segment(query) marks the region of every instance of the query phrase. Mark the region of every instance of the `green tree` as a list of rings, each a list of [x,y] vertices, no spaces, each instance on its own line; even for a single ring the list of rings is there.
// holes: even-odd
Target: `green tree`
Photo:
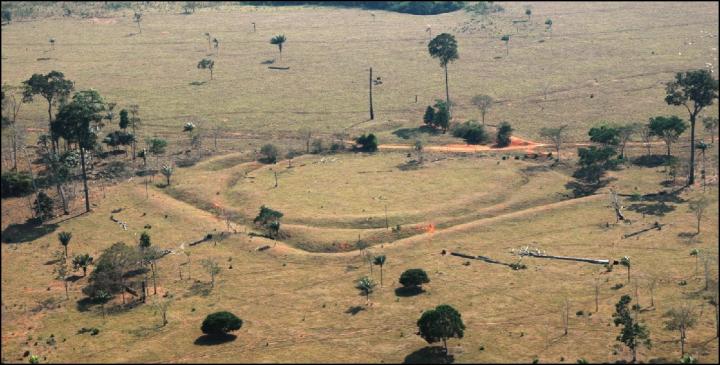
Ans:
[[[8,9],[2,9],[2,20],[3,24],[8,24],[11,22],[12,18],[12,11]]]
[[[556,154],[556,158],[559,163],[560,159],[560,151],[564,137],[564,132],[568,125],[563,125],[559,127],[545,128],[541,128],[540,133],[541,137],[547,140],[555,146]]]
[[[506,56],[510,55],[509,54],[509,43],[511,36],[506,34],[501,37],[501,41],[505,42],[506,46]]]
[[[700,232],[700,226],[702,218],[706,210],[710,203],[708,199],[704,196],[701,196],[698,198],[690,201],[688,208],[690,212],[694,214],[697,222],[697,234],[701,233]]]
[[[79,145],[81,159],[82,175],[85,197],[85,202],[86,212],[90,212],[89,190],[87,182],[87,178],[85,157],[86,151],[95,149],[97,136],[95,132],[97,126],[101,123],[103,116],[102,112],[105,110],[105,103],[103,99],[97,91],[91,89],[76,93],[70,103],[61,106],[56,117],[56,123],[62,126],[62,132],[61,136],[70,142],[75,142]]]
[[[117,242],[102,252],[95,264],[95,268],[89,276],[88,285],[83,289],[83,293],[92,298],[97,296],[99,291],[103,290],[111,294],[122,293],[123,303],[125,302],[124,292],[127,287],[125,274],[129,271],[138,269],[141,258],[136,250],[122,242]]]
[[[280,220],[283,216],[283,213],[272,209],[263,205],[260,209],[259,214],[254,218],[253,222],[257,225],[263,227],[266,231],[269,237],[274,239],[279,235],[280,225]]]
[[[74,83],[70,80],[66,80],[62,72],[52,70],[49,74],[34,74],[27,80],[23,82],[24,86],[24,102],[33,102],[33,95],[40,95],[48,102],[48,123],[51,134],[51,139],[53,143],[52,148],[54,153],[56,150],[58,137],[52,133],[53,129],[52,107],[58,103],[63,104],[74,88]]]
[[[210,74],[210,80],[214,79],[213,78],[214,61],[210,59],[204,58],[206,59],[202,59],[197,65],[197,69],[205,69],[209,70]]]
[[[686,306],[678,308],[672,308],[664,314],[664,317],[668,318],[665,323],[665,328],[669,330],[679,330],[681,347],[681,356],[685,356],[685,349],[686,333],[688,329],[693,327],[696,323],[697,318],[690,308]]]
[[[553,22],[549,17],[545,22],[546,28],[547,26],[546,30],[550,31],[552,27],[553,23]]]
[[[184,8],[186,14],[188,14],[191,12],[194,14],[198,4],[197,3],[196,1],[186,1],[184,4],[183,8]]]
[[[104,319],[105,317],[105,310],[104,308],[105,304],[113,298],[113,295],[105,290],[100,289],[91,296],[92,301],[101,305],[101,311]]]
[[[238,330],[243,326],[243,321],[235,315],[226,311],[222,311],[213,313],[207,316],[202,323],[201,329],[203,333],[213,336],[225,336],[229,332]]]
[[[498,147],[505,147],[510,145],[511,141],[511,135],[513,130],[511,126],[508,122],[502,122],[499,126],[496,137],[496,143]]]
[[[375,287],[376,287],[376,283],[373,280],[366,276],[364,276],[357,281],[356,288],[359,290],[365,295],[366,295],[366,305],[369,305],[369,295],[373,292]]]
[[[33,204],[33,210],[35,214],[38,219],[43,222],[52,219],[54,215],[54,204],[52,199],[44,192],[40,191],[37,196]]]
[[[617,126],[619,141],[620,151],[619,158],[624,159],[625,155],[624,153],[627,143],[632,137],[640,129],[640,124],[636,123],[629,123],[623,125]]]
[[[690,256],[696,257],[695,258],[695,272],[697,275],[698,267],[698,260],[701,252],[699,249],[695,248],[693,248],[690,252]]]
[[[72,233],[68,232],[63,231],[63,232],[58,233],[58,239],[63,247],[64,247],[65,256],[64,256],[63,260],[67,260],[68,256],[68,246],[72,237]]]
[[[620,265],[625,266],[627,269],[627,278],[628,284],[630,281],[631,261],[629,257],[627,256],[623,256],[620,261]]]
[[[386,262],[386,256],[384,255],[377,255],[379,256],[375,256],[373,260],[373,264],[376,265],[380,266],[380,277],[381,281],[380,282],[382,288],[383,282],[383,267]]]
[[[449,105],[445,102],[441,100],[436,100],[435,106],[436,110],[433,117],[433,121],[432,125],[436,128],[440,128],[445,134],[448,129],[450,122],[450,110]]]
[[[167,185],[168,187],[170,184],[170,178],[173,173],[173,169],[172,167],[167,165],[163,165],[161,169],[161,173],[166,177]]]
[[[156,157],[158,164],[160,155],[164,154],[166,150],[168,144],[166,140],[159,138],[152,138],[147,140],[148,148],[148,152]]]
[[[136,104],[132,104],[130,107],[130,112],[131,116],[129,120],[129,124],[132,129],[133,136],[137,136],[136,130],[141,127],[141,120],[139,117],[139,106]],[[132,148],[133,162],[136,157],[136,138],[134,138],[132,142]]]
[[[623,295],[620,300],[616,305],[616,309],[613,315],[615,327],[622,325],[623,327],[616,340],[622,343],[632,351],[632,363],[636,363],[637,353],[637,348],[643,345],[647,347],[651,347],[651,342],[649,338],[649,331],[646,326],[636,323],[631,316],[628,306],[632,299],[627,295]]]
[[[675,79],[667,83],[665,100],[668,105],[684,106],[687,110],[689,114],[691,129],[690,160],[690,167],[688,185],[694,184],[695,152],[695,124],[698,114],[706,107],[712,105],[714,99],[718,99],[718,80],[713,79],[712,74],[707,70],[703,69],[695,70],[677,73]]]
[[[430,281],[427,274],[424,270],[420,269],[408,269],[402,273],[399,279],[399,283],[406,289],[413,289],[420,290],[422,285],[422,284],[429,283]]]
[[[273,164],[277,162],[277,157],[279,153],[277,147],[272,144],[266,144],[261,147],[260,152],[260,154],[264,157],[262,157],[261,161],[265,163],[271,163]]]
[[[449,113],[451,104],[449,96],[448,71],[447,64],[459,59],[457,41],[453,35],[446,33],[442,33],[429,42],[428,47],[429,54],[434,58],[438,59],[445,72],[446,99],[446,103]]]
[[[465,326],[461,318],[461,314],[451,306],[447,305],[440,305],[435,308],[424,312],[421,317],[417,322],[419,330],[419,335],[430,344],[440,341],[442,341],[445,349],[445,353],[448,354],[447,340],[451,338],[463,338]]]
[[[127,109],[121,109],[120,114],[119,127],[125,131],[129,125],[130,123],[129,114]]]
[[[650,132],[652,136],[657,136],[665,142],[667,147],[667,156],[671,156],[671,145],[678,140],[679,136],[686,130],[687,126],[684,121],[676,116],[659,116],[657,117],[650,118],[649,123]]]
[[[435,109],[432,106],[428,105],[424,115],[423,118],[423,123],[427,125],[432,127],[434,122]]]
[[[76,270],[82,268],[83,272],[83,277],[87,276],[86,275],[87,269],[93,262],[93,257],[86,253],[85,254],[77,255],[74,257],[72,262],[73,264],[73,269]]]
[[[149,248],[152,244],[150,235],[147,231],[143,231],[139,239],[139,246],[143,251]]]
[[[283,45],[286,41],[286,36],[283,34],[279,35],[277,35],[271,38],[270,43],[270,44],[277,45],[279,50],[279,57],[281,61],[282,59],[282,51]]]
[[[481,120],[483,125],[485,125],[485,117],[486,113],[490,110],[494,102],[491,96],[487,95],[477,95],[472,98],[472,103],[480,110],[481,114]]]
[[[356,138],[355,141],[358,146],[356,146],[356,149],[365,152],[373,152],[377,151],[378,147],[378,141],[376,136],[372,133],[367,135],[363,134],[362,136]]]
[[[205,259],[202,261],[202,265],[205,269],[211,276],[211,287],[215,288],[214,287],[214,279],[216,275],[220,273],[221,270],[219,265],[215,260],[209,259]]]
[[[605,147],[610,146],[617,146],[620,142],[620,132],[617,128],[607,125],[602,125],[598,127],[594,127],[590,129],[588,134],[592,142],[599,143]]]

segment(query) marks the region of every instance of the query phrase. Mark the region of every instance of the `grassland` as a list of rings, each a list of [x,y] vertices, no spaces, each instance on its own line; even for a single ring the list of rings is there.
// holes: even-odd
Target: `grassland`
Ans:
[[[59,217],[39,228],[21,225],[29,215],[27,198],[2,199],[2,362],[26,362],[25,351],[40,355],[42,362],[427,362],[428,344],[415,334],[421,312],[446,302],[459,310],[467,327],[464,338],[449,340],[454,362],[574,362],[581,357],[593,362],[610,362],[631,357],[615,340],[619,330],[610,317],[621,295],[628,294],[643,307],[637,317],[651,329],[652,349],[641,348],[638,359],[676,361],[680,355],[677,332],[664,329],[664,312],[687,303],[699,317],[688,333],[687,351],[704,363],[718,363],[718,342],[710,297],[717,288],[718,226],[717,147],[708,152],[709,182],[705,195],[711,202],[698,235],[687,203],[702,193],[700,185],[660,196],[655,193],[673,190],[664,167],[625,166],[609,173],[609,185],[596,194],[574,200],[567,186],[575,163],[570,152],[565,164],[519,158],[525,151],[489,151],[476,154],[426,152],[422,169],[404,169],[408,157],[403,153],[308,155],[268,166],[255,161],[257,145],[273,139],[285,149],[303,144],[297,131],[308,126],[326,135],[345,129],[351,133],[379,132],[382,143],[402,142],[391,131],[417,127],[425,105],[443,94],[441,69],[426,53],[425,24],[432,24],[433,34],[450,30],[458,35],[461,59],[450,66],[450,85],[458,119],[479,117],[468,101],[475,93],[489,93],[499,100],[488,121],[510,120],[519,135],[533,138],[541,127],[569,123],[577,141],[599,120],[643,120],[652,115],[683,112],[663,104],[663,84],[677,70],[717,63],[717,8],[714,4],[534,3],[532,30],[512,38],[509,58],[504,56],[504,45],[463,12],[426,17],[377,12],[374,22],[365,11],[347,9],[226,7],[203,9],[190,16],[148,9],[139,35],[127,12],[108,19],[55,18],[12,24],[2,31],[2,80],[16,84],[33,73],[60,69],[82,89],[92,87],[121,105],[140,103],[145,125],[141,133],[171,138],[171,154],[183,148],[182,124],[197,117],[201,129],[218,122],[225,127],[220,149],[240,151],[209,158],[187,168],[176,168],[170,187],[157,178],[147,185],[142,177],[91,182],[92,213],[81,214],[79,198],[70,216]],[[54,278],[52,260],[60,230],[74,233],[69,254],[88,253],[95,257],[117,240],[135,245],[144,229],[150,232],[154,245],[174,252],[159,261],[159,293],[146,304],[124,309],[118,297],[108,304],[105,318],[97,306],[81,306],[86,278],[74,278],[66,301],[63,284]],[[229,309],[245,321],[234,342],[211,345],[201,340],[200,324],[207,313]],[[556,255],[632,260],[631,281],[622,265],[609,272],[599,265],[513,256],[511,250],[530,245]],[[262,203],[285,212],[282,228],[290,237],[278,242],[247,234],[257,228],[249,224]],[[387,256],[383,282],[367,303],[354,287],[359,276],[370,275],[379,282],[380,274],[352,245],[359,236],[373,245],[366,251]],[[421,295],[396,295],[398,276],[408,268],[424,268],[432,279]],[[191,86],[209,76],[194,67],[207,53],[206,30],[222,39],[214,81]],[[377,121],[367,122],[364,86],[368,65],[384,80],[375,90]],[[261,62],[277,55],[268,38],[283,31],[288,37],[282,60],[289,71],[268,70]],[[20,123],[23,128],[43,128],[46,122],[42,102],[24,106]],[[527,264],[525,271],[442,254],[444,250]],[[219,212],[234,212],[231,234],[221,241],[188,246],[209,233],[228,230]],[[610,187],[619,191],[629,222],[617,224],[607,194]],[[167,293],[173,297],[166,327],[151,303]],[[200,262],[210,257],[223,267],[212,289]],[[505,33],[510,19],[520,17],[523,4],[511,3],[496,25]],[[688,253],[695,247],[709,258],[709,290],[704,290],[705,272]],[[568,335],[563,335],[562,314],[566,299],[570,309]],[[627,239],[623,236],[657,223],[664,227]],[[385,230],[385,203],[390,227],[402,223],[402,235]],[[76,334],[81,327],[98,327],[99,335]],[[450,136],[428,137],[429,143],[456,142]],[[541,30],[545,17],[553,18],[553,32]],[[129,225],[126,231],[109,219],[111,215]],[[640,156],[645,149],[629,147],[630,157]],[[49,51],[47,37],[57,38],[55,50]],[[546,101],[542,93],[548,81],[552,85]],[[436,225],[434,234],[425,230],[428,222]],[[599,288],[598,309],[595,305],[595,283]],[[706,113],[717,116],[717,105]],[[258,32],[249,33],[253,20]]]
[[[202,9],[190,16],[174,10],[146,10],[140,35],[128,9],[109,18],[87,19],[59,17],[7,25],[2,31],[2,81],[16,85],[35,72],[63,71],[78,89],[93,88],[121,106],[139,103],[146,126],[141,135],[163,135],[175,139],[185,121],[198,120],[202,129],[218,124],[225,128],[225,138],[258,140],[298,138],[297,129],[309,127],[325,135],[344,130],[352,134],[368,131],[379,132],[383,143],[399,139],[390,132],[419,125],[426,105],[445,94],[442,68],[427,54],[427,25],[432,26],[433,34],[452,32],[458,39],[460,59],[449,66],[450,95],[455,104],[455,120],[479,119],[479,112],[469,101],[476,94],[489,94],[498,101],[486,119],[491,125],[507,119],[520,135],[536,138],[540,127],[570,124],[572,138],[585,141],[587,128],[603,120],[615,122],[644,121],[651,116],[674,113],[685,117],[683,109],[668,106],[663,102],[664,83],[672,78],[674,72],[717,64],[717,7],[710,3],[666,3],[650,6],[632,3],[533,4],[532,26],[516,31],[510,20],[525,17],[522,3],[507,3],[506,12],[484,22],[463,11],[433,16],[418,16],[378,11],[374,19],[364,10],[296,7],[222,7]],[[215,58],[214,80],[210,81],[208,72],[196,68],[197,62],[209,54],[205,31],[220,39],[220,49]],[[20,117],[25,127],[45,127],[46,108],[39,102],[26,107]],[[281,63],[291,70],[270,70],[263,62],[277,58],[277,48],[269,43],[270,37],[281,32],[288,36]],[[367,101],[367,70],[370,66],[383,82],[373,90],[377,119],[368,122]],[[505,56],[505,44],[499,40],[501,33],[512,34],[509,56]],[[553,18],[552,31],[545,31],[544,19]],[[48,39],[56,38],[55,50],[51,50]],[[706,112],[717,116],[717,107]],[[252,32],[252,22],[257,24],[257,32]]]

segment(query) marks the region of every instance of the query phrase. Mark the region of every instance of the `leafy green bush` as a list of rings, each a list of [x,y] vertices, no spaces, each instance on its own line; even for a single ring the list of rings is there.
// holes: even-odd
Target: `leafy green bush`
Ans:
[[[28,195],[33,192],[32,180],[30,174],[26,172],[18,172],[10,171],[2,173],[1,178],[1,187],[2,197],[19,197]]]
[[[224,335],[232,331],[238,330],[242,327],[243,321],[232,313],[225,311],[209,314],[203,322],[201,328],[202,332],[209,335]]]
[[[496,143],[498,147],[505,147],[511,144],[511,135],[513,130],[511,126],[508,122],[502,122],[499,127],[497,133],[496,139]]]
[[[364,134],[355,140],[358,145],[360,145],[356,147],[356,150],[364,152],[373,152],[377,151],[378,147],[378,141],[376,136],[372,133],[366,135]]]
[[[468,121],[461,124],[456,125],[453,129],[452,133],[454,137],[463,138],[469,144],[481,144],[486,143],[489,139],[489,137],[483,126],[478,124],[476,121]]]

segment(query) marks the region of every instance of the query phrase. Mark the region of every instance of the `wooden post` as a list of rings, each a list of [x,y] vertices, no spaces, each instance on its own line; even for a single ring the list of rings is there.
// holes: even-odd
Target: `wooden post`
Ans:
[[[275,188],[279,187],[278,186],[278,182],[277,173],[278,172],[274,171],[275,184]]]
[[[387,212],[387,204],[385,204],[385,214],[386,230],[390,229],[389,228],[389,226]]]
[[[369,106],[370,120],[374,120],[373,100],[372,99],[372,85],[373,81],[372,76],[372,67],[370,67],[369,72]]]

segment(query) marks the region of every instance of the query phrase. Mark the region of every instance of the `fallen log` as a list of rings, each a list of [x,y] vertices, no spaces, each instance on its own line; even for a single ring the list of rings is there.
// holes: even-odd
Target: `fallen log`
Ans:
[[[546,258],[564,260],[590,263],[597,264],[601,264],[605,265],[610,263],[610,260],[596,259],[582,258],[572,257],[560,256],[546,255],[530,254],[526,254],[522,256],[525,256],[539,258]]]
[[[451,255],[470,259],[474,259],[483,261],[489,263],[498,264],[508,266],[510,265],[490,258],[488,257],[477,255],[479,256],[474,256],[460,253],[452,252],[450,252]]]
[[[627,238],[641,234],[654,229],[661,230],[663,226],[667,225],[665,224],[660,224],[656,221],[655,224],[649,228],[643,229],[639,231],[623,235],[623,238]]]
[[[269,69],[285,70],[289,70],[290,68],[291,67],[286,67],[272,66],[268,66]]]

